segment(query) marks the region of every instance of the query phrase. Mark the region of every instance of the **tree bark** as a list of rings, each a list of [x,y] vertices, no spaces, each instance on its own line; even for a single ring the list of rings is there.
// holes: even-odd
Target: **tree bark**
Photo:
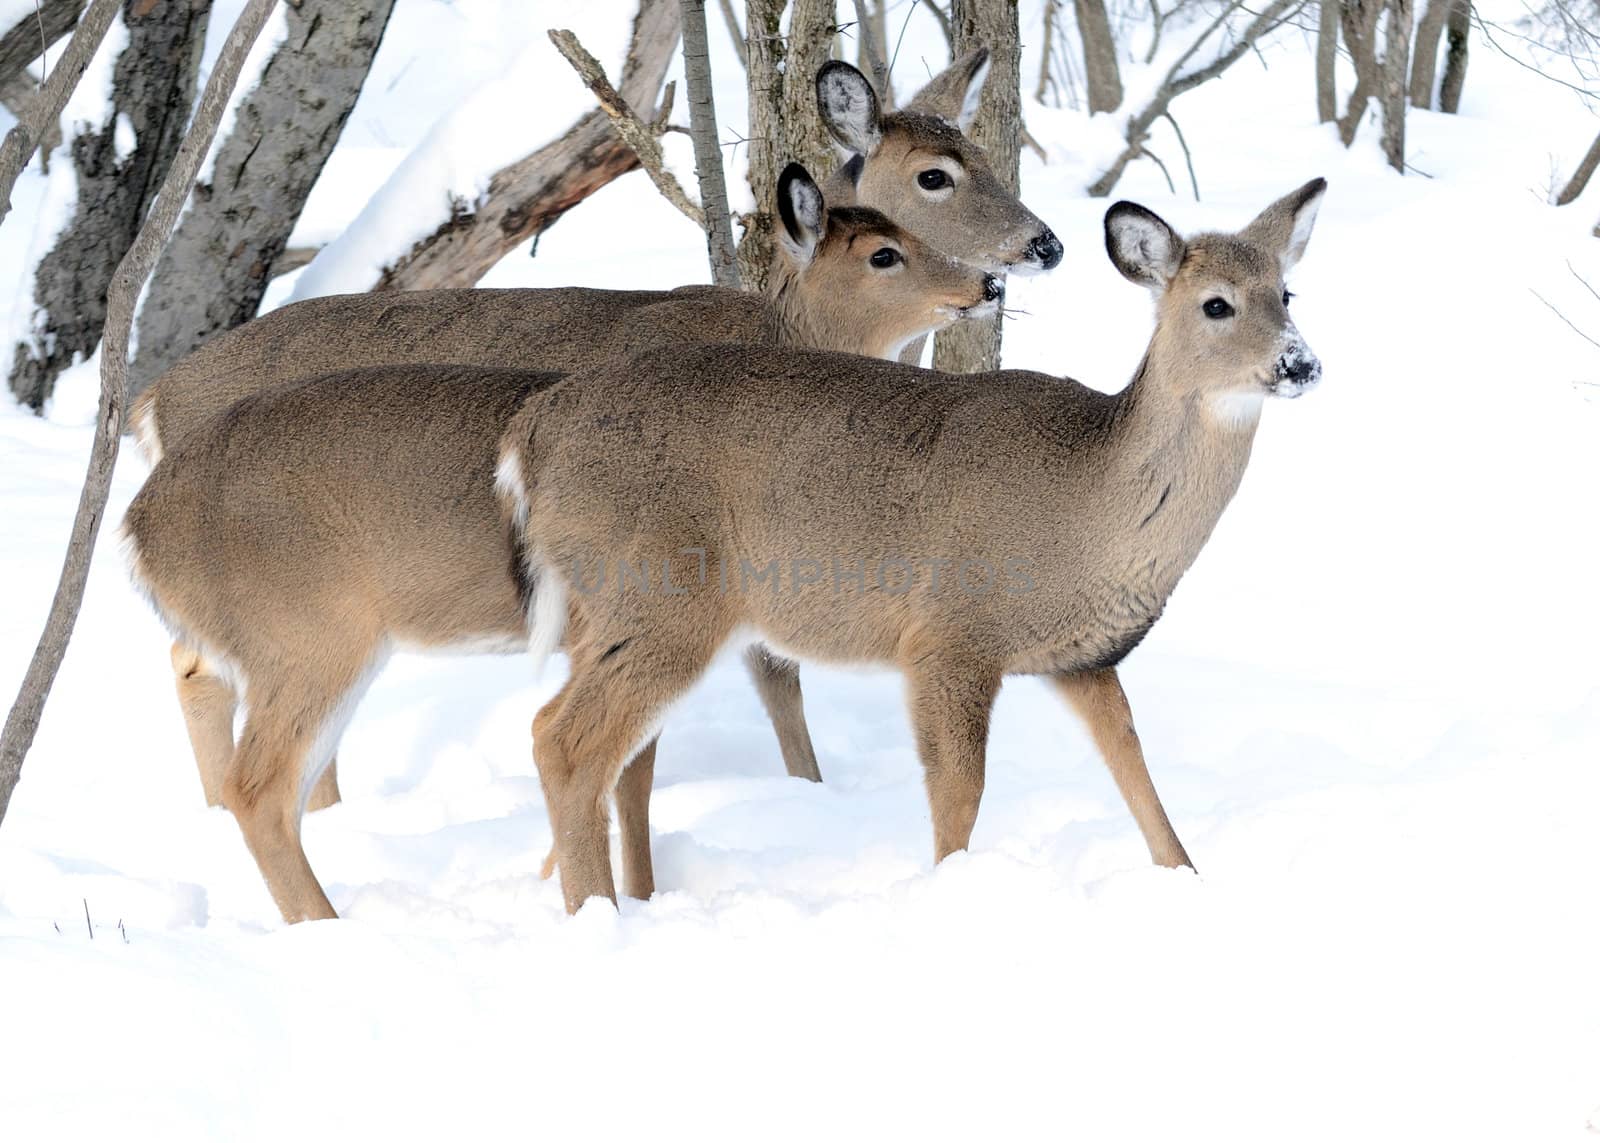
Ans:
[[[1104,0],[1073,0],[1083,47],[1088,103],[1091,114],[1115,111],[1122,104],[1123,92],[1115,44]]]
[[[835,165],[833,146],[816,108],[815,75],[828,57],[836,25],[836,0],[794,0],[787,38],[780,29],[785,0],[749,0],[747,7],[748,179],[756,209],[742,220],[743,232],[738,248],[739,270],[746,290],[764,292],[774,252],[774,215],[777,180],[782,167],[791,160],[801,163],[820,181]]]
[[[78,133],[69,144],[77,179],[77,199],[73,215],[35,271],[33,334],[14,348],[10,384],[19,401],[38,411],[43,408],[61,371],[93,353],[106,318],[106,294],[113,272],[134,238],[183,135],[193,100],[196,76],[211,0],[127,0],[123,15],[129,33],[127,46],[115,62],[111,104],[100,126]]]
[[[1447,45],[1444,72],[1440,85],[1440,107],[1443,112],[1454,114],[1458,112],[1468,61],[1472,6],[1470,0],[1454,0],[1447,17],[1446,30]]]
[[[30,8],[19,22],[0,36],[0,84],[22,72],[35,60],[40,59],[48,44],[55,42],[73,30],[87,0],[42,0],[37,10]]]
[[[1320,0],[1315,72],[1316,96],[1319,123],[1333,122],[1337,118],[1336,67],[1341,0]]]
[[[1020,85],[1020,54],[1017,0],[954,0],[951,11],[954,59],[980,46],[988,46],[992,67],[970,135],[986,151],[996,176],[1013,194],[1019,191],[1021,134]],[[936,335],[933,363],[938,370],[962,373],[994,370],[1000,366],[1003,312],[998,312],[990,319],[964,321]]]
[[[709,261],[714,283],[722,287],[738,289],[740,280],[736,248],[733,241],[711,78],[704,0],[682,0],[683,51],[696,171],[705,223]]]
[[[101,360],[101,393],[96,433],[64,565],[46,625],[0,737],[0,822],[3,820],[77,618],[119,448],[126,412],[127,352],[135,307],[141,290],[182,209],[226,107],[245,58],[276,0],[248,0],[210,75],[194,117],[194,127],[177,151],[158,197],[109,281],[104,351]]]
[[[425,289],[470,287],[522,242],[543,232],[568,210],[615,179],[639,166],[637,157],[616,132],[606,114],[598,109],[586,113],[560,138],[494,174],[485,195],[476,206],[461,202],[448,220],[383,273],[374,289]],[[676,47],[681,26],[679,0],[641,0],[618,91],[635,110],[653,109]]]
[[[856,15],[857,67],[864,74],[869,76],[878,94],[881,108],[886,111],[893,109],[892,89],[888,68],[885,40],[884,6],[881,0],[853,0]],[[823,172],[815,172],[815,177],[822,177]]]
[[[32,153],[53,125],[57,124],[62,110],[104,37],[118,9],[118,0],[96,0],[94,5],[78,26],[62,58],[51,72],[35,98],[0,144],[0,223],[11,210],[10,192]]]
[[[1429,0],[1417,27],[1413,46],[1409,95],[1411,106],[1427,110],[1432,107],[1437,68],[1438,51],[1446,18],[1454,0]]]
[[[229,137],[220,145],[210,182],[197,185],[189,208],[158,263],[138,319],[137,356],[131,367],[131,394],[136,395],[175,362],[212,337],[254,317],[281,253],[358,97],[396,0],[304,0],[287,11],[288,36],[264,66],[258,85],[240,105]]]
[[[1582,194],[1600,162],[1600,136],[1596,136],[1571,178],[1555,198],[1555,205],[1560,206],[1567,205],[1574,201]]]
[[[1342,0],[1341,23],[1346,45],[1356,73],[1356,83],[1348,101],[1345,114],[1340,119],[1338,124],[1341,141],[1348,147],[1352,144],[1367,107],[1374,94],[1381,91],[1383,81],[1376,48],[1377,26],[1386,0]]]
[[[1383,86],[1380,100],[1383,122],[1382,146],[1389,164],[1400,173],[1404,174],[1405,136],[1405,116],[1407,108],[1407,81],[1410,59],[1410,45],[1413,17],[1412,0],[1387,0],[1388,18],[1383,61]]]

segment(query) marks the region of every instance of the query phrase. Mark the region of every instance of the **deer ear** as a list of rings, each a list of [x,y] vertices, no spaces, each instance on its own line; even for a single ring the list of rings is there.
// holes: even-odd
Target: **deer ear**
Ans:
[[[779,213],[784,232],[784,246],[791,257],[801,266],[809,264],[826,231],[826,208],[822,193],[805,168],[797,163],[790,163],[779,176],[777,192]]]
[[[1241,232],[1240,236],[1276,254],[1286,275],[1297,263],[1306,249],[1327,185],[1324,178],[1316,178],[1270,205]]]
[[[829,61],[819,69],[816,79],[818,107],[825,126],[838,145],[855,154],[868,155],[875,151],[882,139],[880,106],[876,94],[865,76],[854,67],[838,61]]]
[[[1105,217],[1106,248],[1111,260],[1124,277],[1159,294],[1166,289],[1176,274],[1186,251],[1184,240],[1163,220],[1146,208],[1123,200],[1111,207]]]
[[[906,110],[936,115],[956,124],[961,130],[966,131],[976,116],[984,87],[990,72],[991,55],[985,46],[970,51],[955,61],[943,72],[933,78],[906,106]]]

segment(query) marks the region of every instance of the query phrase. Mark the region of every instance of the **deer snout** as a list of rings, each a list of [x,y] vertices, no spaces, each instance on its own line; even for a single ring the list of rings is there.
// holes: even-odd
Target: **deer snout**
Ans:
[[[992,274],[987,274],[984,279],[983,288],[983,297],[986,301],[999,302],[1004,298],[1005,288],[1004,280]]]
[[[1063,257],[1063,246],[1053,232],[1047,228],[1030,241],[1024,252],[1025,257],[1029,262],[1036,263],[1044,271],[1051,270],[1060,263]]]
[[[1280,354],[1275,366],[1272,390],[1274,395],[1291,398],[1297,397],[1320,382],[1322,369],[1320,360],[1303,345],[1295,342]]]

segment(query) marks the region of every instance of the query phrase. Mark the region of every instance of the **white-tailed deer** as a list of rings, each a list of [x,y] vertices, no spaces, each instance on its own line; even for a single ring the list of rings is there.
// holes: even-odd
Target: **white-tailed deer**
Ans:
[[[258,390],[168,451],[130,506],[123,527],[134,575],[176,636],[181,698],[208,795],[232,810],[286,920],[334,916],[300,846],[299,821],[364,688],[393,649],[411,646],[512,651],[528,647],[530,597],[514,533],[497,503],[493,477],[500,441],[524,398],[562,375],[458,365],[400,365],[347,371]],[[819,191],[796,164],[779,181],[785,241],[774,272],[775,303],[724,290],[699,303],[663,302],[671,328],[631,325],[653,309],[625,296],[611,313],[603,291],[563,291],[563,342],[624,350],[634,336],[650,342],[725,337],[784,344],[796,339],[890,356],[907,338],[949,324],[968,310],[992,310],[999,292],[994,276],[931,250],[878,213],[858,206],[826,211]],[[633,893],[650,896],[648,802],[655,751],[650,742],[617,792]],[[777,716],[800,711],[794,669],[756,655],[755,672],[781,735],[796,736]],[[233,710],[242,689],[247,718],[236,749],[232,740]]]
[[[900,326],[888,314],[854,311],[858,299],[845,280],[801,298],[790,289],[787,269],[768,285],[777,308],[752,295],[700,286],[671,291],[533,290],[457,290],[332,296],[289,305],[217,337],[175,365],[134,402],[130,419],[141,450],[152,464],[242,398],[263,389],[320,374],[369,366],[433,363],[566,371],[655,345],[700,341],[800,344],[879,356],[920,351],[921,338],[887,334]],[[883,117],[868,81],[848,65],[830,63],[818,72],[819,106],[832,131],[853,154],[825,191],[830,208],[854,205],[911,215],[918,225],[904,228],[935,247],[983,269],[1052,266],[1060,259],[1060,247],[1046,226],[997,181],[984,155],[952,122],[969,120],[987,74],[987,52],[980,49],[958,60],[928,84],[905,111]],[[221,761],[231,755],[237,693],[194,649],[179,642],[171,649],[175,679],[208,801],[217,804]],[[753,650],[749,667],[777,732],[789,774],[817,781],[821,778],[805,721],[795,665]],[[338,801],[336,768],[330,765],[310,802],[313,809]],[[922,177],[937,169],[946,183],[930,189]]]
[[[1289,316],[1283,278],[1304,251],[1325,186],[1319,178],[1273,204],[1241,232],[1182,238],[1147,209],[1120,202],[1106,214],[1107,251],[1122,274],[1157,294],[1157,325],[1135,379],[1116,396],[1065,379],[1017,370],[959,377],[890,363],[796,349],[672,347],[588,371],[532,397],[507,432],[499,472],[522,528],[536,615],[556,619],[571,610],[570,680],[535,719],[533,737],[568,909],[613,893],[605,800],[630,756],[727,641],[746,634],[801,659],[890,665],[902,670],[932,810],[936,860],[967,845],[981,798],[990,707],[1006,674],[1045,675],[1085,721],[1158,864],[1191,864],[1153,787],[1115,668],[1153,625],[1241,481],[1265,396],[1297,396],[1321,374]],[[547,647],[558,632],[535,632]]]

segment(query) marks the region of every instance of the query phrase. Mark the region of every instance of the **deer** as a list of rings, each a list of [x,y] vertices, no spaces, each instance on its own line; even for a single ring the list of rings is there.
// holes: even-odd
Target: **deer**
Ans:
[[[1108,395],[1071,380],[1021,370],[957,376],[801,348],[668,346],[589,370],[531,396],[502,441],[499,474],[507,515],[516,527],[540,622],[530,644],[540,654],[565,639],[571,674],[533,721],[533,752],[552,825],[564,904],[573,913],[591,897],[615,901],[605,800],[623,766],[725,645],[751,638],[799,660],[888,666],[901,671],[933,819],[935,862],[967,846],[978,815],[991,706],[1006,675],[1041,675],[1084,722],[1158,866],[1193,867],[1150,777],[1117,667],[1149,631],[1240,485],[1266,397],[1296,397],[1319,382],[1322,368],[1290,318],[1285,278],[1304,252],[1327,184],[1318,178],[1270,205],[1241,231],[1183,237],[1149,209],[1119,201],[1104,216],[1106,250],[1120,274],[1156,296],[1156,326],[1132,381]]]
[[[177,363],[133,402],[130,419],[139,450],[152,465],[239,400],[260,390],[324,373],[369,366],[438,363],[565,371],[652,345],[700,340],[798,344],[878,355],[919,355],[923,334],[890,344],[874,340],[850,311],[853,296],[847,288],[797,301],[786,269],[768,283],[771,300],[706,285],[662,291],[485,289],[339,295],[292,303],[216,337]],[[830,208],[858,206],[915,220],[903,228],[942,252],[990,272],[1052,268],[1062,259],[1060,241],[995,176],[982,149],[964,137],[988,75],[988,51],[980,47],[953,62],[898,112],[885,115],[868,80],[848,64],[827,63],[817,73],[818,112],[848,159],[819,192]],[[237,691],[196,649],[177,641],[170,651],[175,683],[208,804],[220,804],[220,773],[232,750]],[[781,757],[790,776],[822,780],[804,717],[802,693],[795,665],[753,648],[746,662],[778,734]],[[329,765],[310,801],[312,811],[338,802],[337,765]],[[780,188],[779,207],[791,197]]]
[[[533,598],[494,487],[499,443],[517,409],[564,373],[457,364],[397,365],[347,370],[255,390],[162,457],[126,512],[122,534],[133,577],[173,634],[182,705],[207,794],[232,812],[286,922],[336,915],[300,846],[300,821],[323,782],[337,742],[363,693],[395,648],[516,652],[528,646],[530,626],[552,626],[529,611]],[[819,189],[798,164],[789,165],[779,183],[783,243],[774,264],[774,300],[718,291],[698,311],[677,300],[641,307],[625,296],[614,311],[594,299],[562,313],[561,338],[588,349],[720,334],[753,342],[820,344],[838,351],[872,350],[888,360],[908,338],[996,308],[1000,283],[988,271],[945,257],[868,207],[827,208]],[[645,898],[653,892],[647,813],[656,748],[645,742],[616,796],[626,832],[630,891]],[[784,668],[752,654],[761,695],[778,720]],[[231,736],[234,708],[242,691],[247,716],[237,746]],[[781,735],[805,734],[803,717],[797,727],[777,722]]]

